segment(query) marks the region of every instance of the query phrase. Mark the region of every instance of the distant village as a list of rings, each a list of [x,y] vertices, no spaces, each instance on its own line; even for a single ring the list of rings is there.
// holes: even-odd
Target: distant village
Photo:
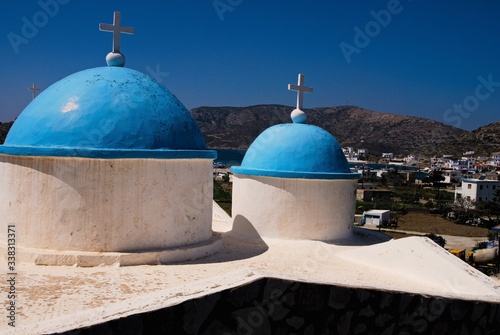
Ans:
[[[385,209],[390,210],[394,213],[410,210],[426,209],[431,213],[440,214],[458,223],[489,227],[499,224],[500,208],[500,152],[496,153],[489,157],[475,155],[474,151],[464,152],[461,157],[446,155],[439,157],[424,158],[413,155],[401,156],[391,152],[374,155],[367,149],[355,149],[351,147],[344,147],[343,152],[351,167],[351,171],[359,173],[361,177],[358,182],[357,199],[358,215],[373,209]],[[214,180],[231,182],[232,176],[224,163],[214,162]],[[386,223],[392,222],[388,219]]]
[[[375,160],[369,154],[368,149],[360,149],[356,150],[351,147],[346,147],[342,149],[348,162],[356,164],[357,167],[375,164],[385,164],[386,168],[376,169],[369,168],[369,172],[364,171],[364,169],[358,170],[359,173],[363,173],[364,178],[370,179],[374,177],[382,177],[382,173],[387,172],[387,167],[396,169],[400,166],[407,170],[413,170],[426,173],[416,175],[415,183],[421,183],[430,172],[435,171],[439,171],[444,179],[440,182],[444,185],[459,184],[463,178],[492,181],[499,181],[500,163],[500,152],[494,153],[491,157],[481,156],[475,156],[474,151],[463,152],[462,157],[458,158],[451,155],[444,155],[440,157],[422,158],[415,155],[409,155],[402,157],[397,156],[393,153],[383,153]],[[367,160],[370,156],[370,161]]]
[[[392,184],[410,186],[417,188],[431,188],[444,191],[435,197],[434,201],[427,201],[428,208],[455,220],[459,223],[466,224],[491,226],[499,223],[500,207],[500,152],[496,153],[489,157],[483,156],[475,156],[474,151],[464,152],[460,158],[452,155],[444,155],[440,157],[433,157],[425,159],[414,155],[399,157],[392,153],[382,153],[380,157],[375,164],[366,160],[370,152],[366,149],[355,150],[347,146],[343,151],[348,161],[355,165],[352,170],[361,174],[361,182],[358,186],[358,200],[364,201],[375,200],[375,198],[384,198],[388,200],[394,200],[392,190],[376,190],[382,180],[386,186],[388,176],[393,175]],[[451,192],[454,198],[450,199]],[[424,199],[418,199],[421,203]],[[396,181],[393,176],[397,176]]]

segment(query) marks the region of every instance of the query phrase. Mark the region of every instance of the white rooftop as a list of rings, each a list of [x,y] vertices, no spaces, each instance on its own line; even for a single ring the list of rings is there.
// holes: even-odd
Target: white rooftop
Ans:
[[[500,303],[500,288],[497,283],[455,257],[426,238],[413,237],[374,244],[385,239],[380,233],[356,228],[354,237],[336,245],[314,241],[267,240],[259,244],[254,244],[237,240],[227,233],[231,228],[231,219],[218,205],[214,205],[214,230],[223,235],[224,249],[217,254],[195,261],[171,265],[117,267],[105,266],[88,268],[60,266],[39,266],[23,263],[18,265],[17,287],[18,297],[18,313],[15,332],[4,322],[0,323],[0,334],[33,334],[61,332],[104,322],[134,314],[156,310],[181,303],[188,300],[243,285],[265,277],[272,277],[296,281],[320,283],[350,287],[412,293],[433,296]]]
[[[390,212],[390,210],[373,209],[371,210],[365,211],[365,213],[370,214],[382,214],[388,212]]]

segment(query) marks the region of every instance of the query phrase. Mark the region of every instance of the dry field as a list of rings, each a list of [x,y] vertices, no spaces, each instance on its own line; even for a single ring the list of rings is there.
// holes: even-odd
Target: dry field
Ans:
[[[471,237],[486,237],[488,233],[488,229],[484,228],[456,224],[451,221],[445,219],[438,215],[433,215],[422,213],[409,213],[398,218],[398,230],[421,232],[422,233],[429,233],[431,232],[440,235],[447,235]]]

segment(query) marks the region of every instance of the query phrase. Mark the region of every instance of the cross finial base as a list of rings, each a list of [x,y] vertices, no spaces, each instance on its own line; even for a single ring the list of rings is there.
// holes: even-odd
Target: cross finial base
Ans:
[[[113,67],[123,67],[125,63],[125,57],[123,54],[114,52],[111,52],[107,54],[106,58],[106,62],[108,66]]]
[[[302,110],[298,109],[294,109],[290,115],[293,122],[294,123],[305,123],[307,119],[307,115]]]

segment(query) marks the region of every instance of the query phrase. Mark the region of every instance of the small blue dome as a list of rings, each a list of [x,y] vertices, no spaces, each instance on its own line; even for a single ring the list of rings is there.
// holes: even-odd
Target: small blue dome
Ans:
[[[281,124],[271,127],[260,134],[248,149],[240,167],[232,167],[232,173],[238,174],[290,178],[325,179],[359,179],[359,174],[351,172],[347,161],[339,144],[331,134],[319,127],[306,124],[294,123],[292,124]]]
[[[215,158],[215,151],[209,151],[200,129],[185,106],[167,89],[148,76],[134,70],[118,67],[100,67],[79,72],[60,80],[45,90],[29,104],[17,119],[0,149],[0,153],[37,156],[68,156],[102,158]]]

